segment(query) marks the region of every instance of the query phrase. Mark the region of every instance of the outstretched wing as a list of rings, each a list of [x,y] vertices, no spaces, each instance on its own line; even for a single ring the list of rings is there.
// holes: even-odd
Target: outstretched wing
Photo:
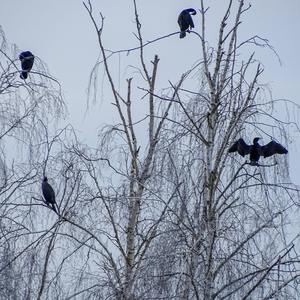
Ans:
[[[250,147],[247,143],[246,145],[245,141],[241,138],[233,144],[229,149],[228,152],[235,152],[237,151],[240,155],[244,157],[244,156],[249,154],[250,153],[251,145]]]
[[[267,144],[261,147],[261,155],[263,155],[265,157],[269,157],[275,154],[287,154],[288,152],[289,151],[280,144],[274,141],[272,141]]]

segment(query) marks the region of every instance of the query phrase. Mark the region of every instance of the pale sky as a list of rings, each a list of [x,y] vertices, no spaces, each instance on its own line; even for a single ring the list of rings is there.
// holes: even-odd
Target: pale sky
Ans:
[[[93,27],[81,1],[73,0],[29,0],[25,1],[15,0],[0,0],[0,23],[10,43],[14,43],[22,50],[29,50],[44,61],[48,66],[52,75],[60,81],[70,114],[70,121],[81,133],[88,143],[93,143],[96,138],[96,132],[103,123],[112,122],[113,118],[110,95],[104,91],[104,97],[93,108],[85,118],[85,113],[87,100],[86,91],[90,72],[98,56],[97,38]],[[251,10],[245,15],[241,27],[240,38],[247,38],[256,34],[268,39],[270,44],[274,46],[282,61],[282,66],[278,62],[277,57],[267,50],[256,50],[257,58],[261,60],[265,69],[263,79],[272,89],[274,98],[286,98],[300,104],[299,94],[300,90],[300,44],[299,40],[300,24],[300,0],[253,0]],[[177,81],[181,73],[188,69],[196,60],[201,58],[200,45],[195,35],[189,35],[181,41],[177,35],[147,47],[146,53],[149,59],[158,54],[161,60],[159,67],[161,71],[160,84],[161,88],[168,85],[168,80]],[[135,30],[133,7],[131,0],[97,0],[93,11],[101,10],[105,18],[104,38],[107,48],[115,50],[134,47],[138,44],[133,34]],[[145,40],[151,40],[178,30],[177,17],[182,9],[192,7],[196,9],[200,9],[200,0],[138,0],[143,31]],[[207,14],[208,21],[207,25],[209,42],[212,47],[217,39],[217,32],[220,21],[220,17],[227,1],[223,0],[205,0],[210,9]],[[294,183],[300,184],[299,173],[300,135],[295,133],[293,144],[286,145],[289,150],[289,159],[292,177]],[[128,62],[125,54],[119,57],[115,55],[115,73],[121,65],[121,86],[132,71],[127,68]],[[200,26],[200,13],[194,19],[196,32]]]

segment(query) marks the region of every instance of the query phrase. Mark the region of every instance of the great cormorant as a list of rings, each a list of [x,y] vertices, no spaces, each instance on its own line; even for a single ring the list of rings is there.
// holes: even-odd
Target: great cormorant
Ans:
[[[259,138],[257,137],[253,139],[253,145],[249,145],[245,143],[245,141],[241,138],[237,141],[230,147],[229,152],[235,152],[237,151],[240,155],[244,157],[246,155],[250,154],[250,164],[253,165],[258,165],[258,162],[261,156],[265,157],[263,158],[269,157],[275,154],[286,154],[289,152],[282,145],[274,141],[272,141],[267,144],[263,146],[261,146],[258,142]]]
[[[55,194],[53,189],[49,183],[47,177],[44,177],[42,184],[42,189],[43,195],[47,205],[53,206],[52,207],[52,208],[56,213],[57,211],[55,205],[56,203],[55,198]]]
[[[23,51],[19,56],[19,58],[21,62],[22,71],[20,75],[20,78],[23,79],[27,79],[28,75],[28,74],[32,68],[34,61],[34,55],[29,51]]]
[[[194,28],[194,24],[191,15],[196,15],[196,10],[192,8],[188,8],[190,9],[186,9],[181,12],[178,18],[178,23],[181,31],[180,36],[180,38],[184,38],[186,35],[186,31],[190,29]]]

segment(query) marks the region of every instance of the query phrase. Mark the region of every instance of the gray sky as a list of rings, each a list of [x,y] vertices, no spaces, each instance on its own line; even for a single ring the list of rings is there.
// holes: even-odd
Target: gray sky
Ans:
[[[0,23],[10,43],[16,43],[21,50],[30,50],[47,64],[52,75],[58,79],[61,83],[70,114],[70,121],[77,129],[81,129],[82,134],[89,143],[95,141],[97,128],[103,123],[113,121],[110,95],[105,92],[103,98],[89,113],[88,117],[83,118],[86,107],[86,91],[90,71],[98,56],[97,39],[91,23],[81,1],[73,0],[53,0],[49,1],[37,0],[0,0]],[[241,39],[257,34],[268,39],[280,56],[283,65],[278,64],[277,57],[267,50],[256,50],[257,58],[261,60],[265,68],[263,79],[271,87],[274,98],[287,98],[300,104],[298,97],[300,88],[300,44],[299,40],[300,24],[300,0],[281,1],[277,0],[251,0],[252,9],[245,15],[240,34]],[[155,54],[159,54],[161,71],[160,83],[161,87],[167,86],[168,79],[174,81],[201,56],[197,38],[193,35],[189,35],[186,39],[181,40],[175,36],[148,47],[146,51],[151,59]],[[138,43],[132,33],[135,29],[132,0],[98,0],[94,10],[100,9],[105,17],[105,28],[104,35],[106,47],[114,50],[134,47]],[[192,7],[196,9],[200,7],[200,0],[159,0],[143,1],[138,1],[145,40],[150,40],[178,30],[177,21],[178,13],[185,8]],[[210,9],[207,14],[208,22],[209,44],[214,46],[221,15],[227,2],[223,0],[205,0]],[[295,141],[288,146],[290,152],[289,157],[293,182],[300,184],[298,177],[300,147],[299,134],[295,134]],[[129,76],[132,70],[126,67],[131,59],[124,56],[115,56],[115,73],[121,68],[121,84]],[[199,31],[200,19],[199,13],[195,19],[195,29]]]

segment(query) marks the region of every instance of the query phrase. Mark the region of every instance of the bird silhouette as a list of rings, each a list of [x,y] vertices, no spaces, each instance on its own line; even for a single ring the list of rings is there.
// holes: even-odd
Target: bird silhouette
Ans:
[[[31,70],[34,62],[34,55],[29,51],[23,51],[19,56],[20,62],[21,60],[21,65],[22,71],[20,75],[20,78],[23,79],[27,79],[28,75],[28,74]]]
[[[258,166],[258,162],[261,156],[265,157],[263,158],[269,157],[275,154],[286,154],[289,152],[282,145],[274,141],[272,141],[267,144],[263,146],[262,146],[258,143],[259,137],[257,137],[253,139],[253,145],[249,145],[245,143],[245,141],[241,138],[234,143],[229,149],[228,152],[230,153],[235,152],[237,151],[240,155],[244,157],[246,155],[250,154],[250,164]]]
[[[194,28],[194,24],[191,15],[196,15],[196,10],[192,8],[190,8],[183,10],[179,15],[178,19],[178,23],[181,31],[180,36],[180,38],[184,38],[186,35],[186,31],[190,29]]]
[[[52,187],[48,182],[48,181],[47,177],[44,177],[42,184],[42,191],[45,201],[47,205],[52,207],[53,210],[57,213],[56,207],[55,206],[56,202],[55,199],[55,195],[54,191]]]

